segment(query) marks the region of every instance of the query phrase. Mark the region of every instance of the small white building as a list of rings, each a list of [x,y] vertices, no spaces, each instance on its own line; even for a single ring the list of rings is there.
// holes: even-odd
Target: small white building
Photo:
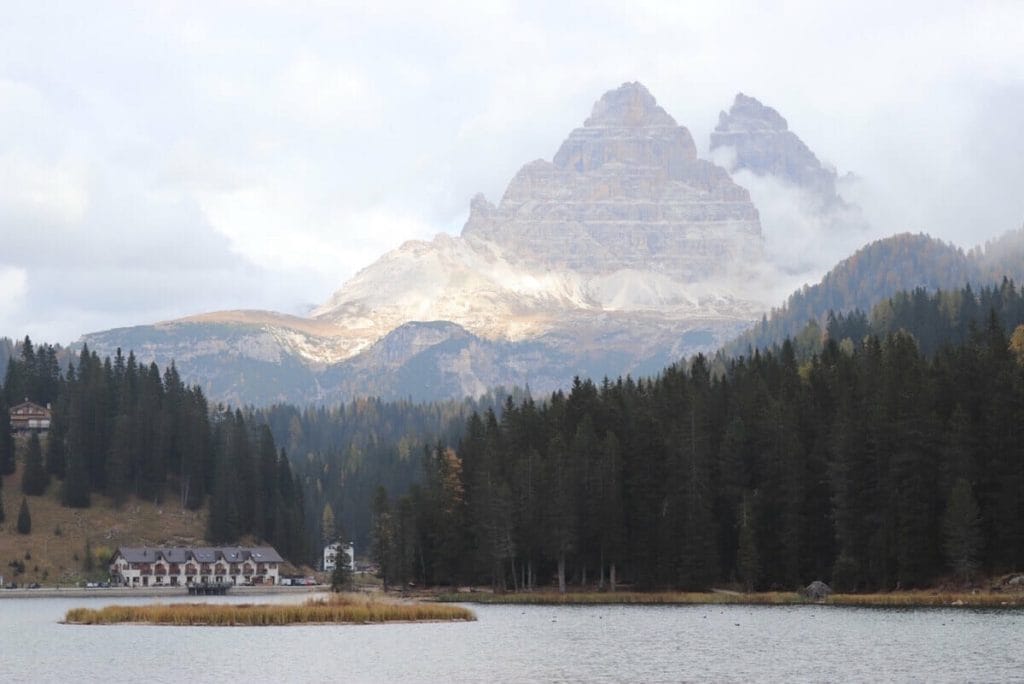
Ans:
[[[129,587],[186,586],[194,584],[267,585],[279,584],[280,565],[285,560],[271,547],[119,547],[110,560],[110,575],[116,584]]]
[[[332,572],[337,566],[338,559],[340,554],[344,558],[350,570],[354,571],[355,567],[354,560],[354,546],[353,542],[342,542],[338,541],[324,547],[323,554],[323,570],[326,572]]]

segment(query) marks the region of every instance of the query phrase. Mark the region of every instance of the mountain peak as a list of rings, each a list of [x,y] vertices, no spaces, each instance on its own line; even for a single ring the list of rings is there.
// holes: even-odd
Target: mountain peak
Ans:
[[[738,93],[728,113],[721,111],[718,124],[711,134],[711,149],[713,153],[719,148],[732,148],[736,154],[731,171],[748,170],[759,176],[774,176],[812,193],[824,207],[843,205],[837,194],[835,171],[825,166],[802,140],[788,128],[787,121],[774,109],[763,104],[755,98]]]
[[[645,86],[638,82],[627,82],[613,90],[608,91],[594,105],[591,115],[584,123],[584,128],[620,127],[677,126],[676,122],[657,102]]]
[[[720,133],[739,131],[765,130],[784,131],[788,130],[787,121],[774,109],[764,105],[758,100],[738,92],[728,113],[720,112],[718,125],[715,130]]]

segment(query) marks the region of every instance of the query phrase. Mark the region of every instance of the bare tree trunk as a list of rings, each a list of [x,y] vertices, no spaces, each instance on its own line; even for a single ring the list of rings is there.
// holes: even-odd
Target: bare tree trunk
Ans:
[[[599,566],[599,582],[598,586],[599,590],[603,590],[605,586],[605,572],[604,553],[602,548],[600,555]]]
[[[565,564],[565,554],[563,553],[559,555],[558,564],[558,572],[559,592],[564,594],[566,591]]]
[[[610,566],[610,588],[611,592],[616,592],[616,565],[613,561]]]
[[[511,569],[511,573],[513,584],[513,589],[517,594],[519,591],[519,578],[517,572],[515,557],[513,555],[510,559]]]

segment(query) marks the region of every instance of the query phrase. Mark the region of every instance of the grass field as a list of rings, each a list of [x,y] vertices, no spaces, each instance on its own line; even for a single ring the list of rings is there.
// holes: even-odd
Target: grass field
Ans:
[[[0,524],[0,574],[6,583],[15,582],[21,585],[37,582],[44,585],[73,584],[89,578],[99,579],[107,576],[106,562],[119,545],[158,545],[170,543],[193,544],[202,540],[206,527],[206,510],[188,511],[171,502],[157,503],[130,499],[119,509],[115,509],[110,498],[93,494],[91,507],[87,509],[71,509],[60,506],[60,482],[53,480],[44,495],[27,497],[32,523],[31,534],[17,534],[16,525],[22,499],[21,480],[23,467],[20,443],[18,466],[15,474],[3,477],[2,491],[5,521]],[[86,550],[87,540],[93,556],[93,571],[87,571]],[[24,572],[17,575],[15,565],[24,567]]]
[[[389,622],[446,621],[472,621],[476,619],[473,612],[461,606],[432,603],[408,603],[339,593],[325,598],[312,599],[297,605],[265,604],[162,604],[143,606],[110,606],[99,609],[76,608],[67,612],[65,623],[97,625],[128,623],[189,626],[277,626],[316,623],[322,624],[343,623],[363,624]]]

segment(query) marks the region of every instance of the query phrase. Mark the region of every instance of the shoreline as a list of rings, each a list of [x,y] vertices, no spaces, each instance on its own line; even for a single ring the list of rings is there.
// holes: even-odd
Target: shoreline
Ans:
[[[33,589],[20,587],[16,589],[0,589],[0,599],[51,598],[120,598],[129,597],[152,598],[190,596],[184,586],[175,587],[150,587],[132,588],[120,587],[98,588],[70,587],[42,587]],[[292,594],[297,595],[330,592],[330,585],[292,586],[271,585],[273,586],[232,586],[227,595],[231,596],[240,595],[244,596],[283,595]]]
[[[951,608],[1012,610],[1024,608],[1024,593],[992,593],[930,592],[926,591],[861,594],[833,594],[823,599],[814,599],[801,596],[794,592],[768,592],[747,594],[719,591],[706,592],[664,592],[568,593],[564,594],[549,592],[496,594],[484,592],[438,594],[434,601],[486,605],[585,606],[625,605],[640,606],[685,606],[728,605],[774,607],[805,606],[824,606],[846,608]]]

